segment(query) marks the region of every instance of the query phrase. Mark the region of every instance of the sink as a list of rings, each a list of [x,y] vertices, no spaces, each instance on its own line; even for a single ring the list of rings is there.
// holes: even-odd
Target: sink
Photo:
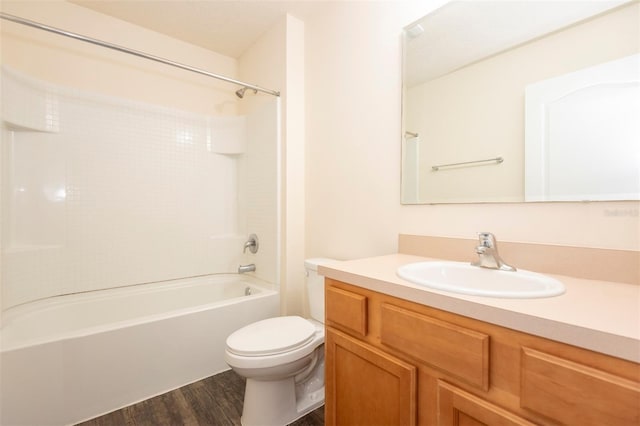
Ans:
[[[525,270],[505,271],[477,267],[468,263],[443,261],[426,261],[413,263],[402,266],[397,269],[397,275],[402,278],[413,283],[438,290],[478,296],[505,298],[539,298],[556,296],[565,293],[565,287],[561,282],[553,278],[537,273]]]

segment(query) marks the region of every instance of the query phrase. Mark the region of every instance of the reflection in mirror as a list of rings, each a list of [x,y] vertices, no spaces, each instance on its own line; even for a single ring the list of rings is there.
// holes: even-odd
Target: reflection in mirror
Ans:
[[[640,50],[640,4],[636,2],[553,1],[549,2],[455,1],[405,28],[402,160],[402,202],[406,204],[640,199],[640,67],[638,57]]]

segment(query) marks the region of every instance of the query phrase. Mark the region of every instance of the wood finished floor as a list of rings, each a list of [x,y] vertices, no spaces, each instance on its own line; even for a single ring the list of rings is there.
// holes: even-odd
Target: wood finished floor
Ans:
[[[239,426],[244,395],[244,379],[230,370],[186,386],[79,424],[77,426],[191,426],[197,425],[208,426]],[[291,424],[293,426],[324,426],[324,407],[321,407]]]

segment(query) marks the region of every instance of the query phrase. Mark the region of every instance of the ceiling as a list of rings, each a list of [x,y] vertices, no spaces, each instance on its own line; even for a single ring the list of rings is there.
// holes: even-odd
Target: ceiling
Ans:
[[[282,17],[288,13],[302,20],[323,7],[329,2],[316,0],[279,1],[267,0],[112,0],[69,0],[73,3],[113,17],[237,59],[244,52]]]
[[[407,79],[411,85],[450,71],[478,59],[495,53],[584,18],[616,6],[630,0],[570,0],[536,1],[499,0],[495,1],[455,1],[428,15],[425,19],[414,24],[421,23],[425,33],[408,44]],[[288,13],[302,20],[318,12],[332,2],[328,0],[83,0],[68,0],[73,3],[156,32],[235,58],[239,57],[281,18]]]

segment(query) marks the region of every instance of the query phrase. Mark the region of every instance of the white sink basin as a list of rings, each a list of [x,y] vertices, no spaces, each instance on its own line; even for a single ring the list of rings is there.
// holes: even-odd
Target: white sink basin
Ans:
[[[434,289],[470,295],[503,298],[538,298],[556,296],[565,293],[565,286],[559,281],[547,276],[525,270],[509,271],[495,270],[473,266],[468,263],[456,262],[441,262],[433,261],[412,263],[399,267],[397,271],[398,276],[408,281]]]

